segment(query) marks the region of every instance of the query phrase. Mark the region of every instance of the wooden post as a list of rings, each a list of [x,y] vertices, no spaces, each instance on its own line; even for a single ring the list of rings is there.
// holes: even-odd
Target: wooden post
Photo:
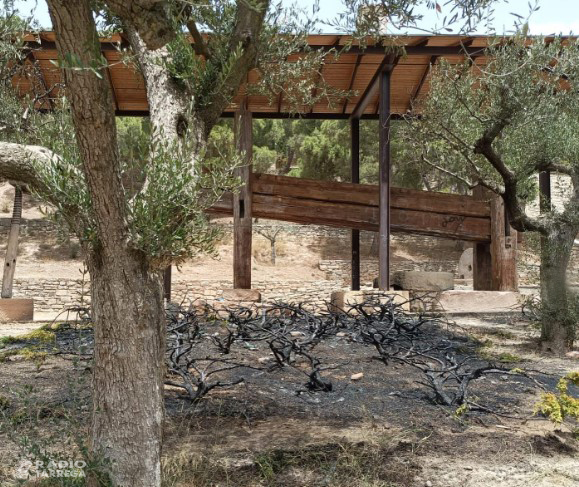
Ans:
[[[491,244],[483,243],[475,244],[473,255],[473,289],[478,290],[507,291],[518,291],[518,275],[516,262],[517,244],[517,232],[509,225],[504,203],[501,197],[481,187],[476,187],[472,193],[476,199],[488,201],[490,205],[491,221]]]
[[[473,289],[476,290],[483,291],[492,290],[492,264],[490,244],[488,243],[475,243],[473,249]],[[490,196],[488,190],[481,186],[478,186],[473,189],[473,198],[480,201],[488,201]]]
[[[491,202],[491,240],[490,249],[491,257],[492,281],[491,286],[493,291],[518,291],[518,282],[517,261],[516,257],[517,249],[517,231],[510,227],[503,200],[500,196],[493,195]]]
[[[360,231],[357,229],[351,229],[351,290],[360,290]],[[359,183],[359,139],[360,135],[359,126],[360,121],[356,118],[350,119],[350,126],[351,130],[350,134],[351,138],[351,183]]]
[[[171,290],[172,272],[172,266],[170,265],[165,268],[165,270],[163,275],[164,297],[168,304],[171,300],[172,288]]]
[[[12,298],[13,292],[13,282],[15,271],[18,248],[19,231],[22,213],[22,191],[20,187],[15,186],[15,193],[13,211],[13,216],[11,222],[6,252],[1,295],[2,298]]]
[[[252,165],[251,167],[253,142],[252,135],[252,116],[244,102],[235,116],[234,128],[236,139],[236,149],[243,154],[244,165],[236,169],[234,174],[242,180],[243,185],[234,196],[233,203],[234,225],[233,279],[234,289],[251,289],[252,228],[252,196],[251,181]]]
[[[390,286],[390,173],[390,90],[391,66],[387,66],[380,74],[379,103],[379,215],[379,268],[378,287],[383,290],[389,290]]]

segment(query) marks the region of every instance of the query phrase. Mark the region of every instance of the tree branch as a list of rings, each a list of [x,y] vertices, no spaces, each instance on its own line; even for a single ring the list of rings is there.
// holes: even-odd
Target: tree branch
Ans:
[[[129,21],[134,24],[141,37],[149,49],[155,50],[163,47],[175,37],[175,30],[171,24],[167,2],[160,0],[105,0],[105,4],[117,15],[124,21]]]
[[[206,130],[209,130],[215,124],[238,90],[250,69],[254,67],[258,51],[259,39],[270,0],[255,0],[251,3],[246,0],[237,0],[237,7],[235,19],[235,25],[229,43],[230,59],[232,63],[226,62],[221,65],[222,77],[220,89],[215,91],[214,95],[204,103],[204,108],[200,112],[200,116],[205,123]],[[231,59],[241,50],[241,55]],[[223,72],[226,68],[228,73]]]
[[[40,192],[46,188],[36,172],[34,160],[40,163],[48,163],[57,156],[50,150],[40,146],[27,145],[5,142],[0,142],[0,179],[7,180],[12,184],[18,186],[26,186],[29,188]]]
[[[508,210],[511,225],[518,231],[536,231],[543,234],[547,234],[548,230],[546,225],[538,219],[529,217],[525,212],[518,196],[518,179],[513,171],[508,167],[492,145],[494,141],[502,132],[504,128],[508,126],[509,122],[507,117],[500,117],[496,122],[492,124],[476,142],[474,148],[475,153],[483,155],[499,174],[503,180],[504,184],[504,191],[502,195],[505,204]]]
[[[187,19],[186,24],[185,24],[189,32],[193,39],[194,43],[192,47],[197,55],[202,56],[206,59],[211,59],[211,54],[209,48],[198,29],[195,21],[192,17],[192,10],[190,5],[187,5],[185,9],[184,13]]]

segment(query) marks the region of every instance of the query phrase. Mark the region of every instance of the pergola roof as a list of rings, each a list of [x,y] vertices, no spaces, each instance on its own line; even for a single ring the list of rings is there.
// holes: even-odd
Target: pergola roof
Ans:
[[[391,111],[392,115],[408,113],[413,102],[428,92],[430,66],[442,57],[453,63],[459,63],[469,54],[477,64],[485,64],[484,50],[490,39],[486,36],[475,36],[440,35],[436,36],[387,36],[382,39],[382,46],[374,45],[361,49],[355,45],[337,59],[332,55],[328,55],[320,70],[320,79],[339,90],[352,90],[355,94],[348,99],[339,100],[331,106],[324,102],[304,109],[300,116],[307,118],[342,118],[359,117],[376,118],[378,113],[378,74],[385,64],[395,64],[391,79]],[[109,63],[108,75],[113,91],[116,114],[121,115],[148,115],[148,108],[144,81],[138,70],[121,62],[122,54],[118,47],[128,45],[119,34],[110,38],[101,39],[102,53]],[[30,59],[38,62],[45,87],[54,87],[50,95],[57,98],[61,79],[60,69],[52,62],[58,59],[54,32],[44,32],[27,38],[31,48]],[[243,86],[223,116],[231,116],[246,96],[248,108],[256,118],[283,118],[288,116],[289,107],[284,103],[283,94],[278,94],[273,101],[267,96],[246,95]],[[326,34],[309,36],[308,41],[311,49],[327,49],[347,45],[351,40],[348,36]],[[387,54],[384,45],[403,46],[407,54],[394,60],[390,49]],[[20,78],[17,83],[22,93],[30,90],[30,81]],[[249,73],[248,81],[253,84],[259,77],[255,70]]]

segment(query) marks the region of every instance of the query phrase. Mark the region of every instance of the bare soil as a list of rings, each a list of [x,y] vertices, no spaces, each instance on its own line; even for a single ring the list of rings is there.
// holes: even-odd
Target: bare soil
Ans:
[[[579,486],[579,443],[567,426],[557,428],[532,413],[541,392],[523,378],[489,377],[473,385],[473,393],[498,414],[470,413],[457,418],[454,410],[433,404],[415,369],[404,365],[385,365],[373,359],[374,351],[337,336],[320,346],[325,362],[341,366],[328,372],[335,386],[332,393],[300,393],[306,377],[299,369],[243,372],[246,382],[231,388],[216,390],[193,407],[176,388],[166,387],[166,412],[164,466],[165,485],[189,487],[236,486],[343,486],[526,487]],[[0,485],[12,485],[8,479],[24,455],[18,444],[27,434],[33,443],[47,442],[51,450],[69,453],[77,448],[70,440],[73,432],[88,433],[90,364],[52,356],[38,366],[16,354],[0,364],[0,395],[6,398],[0,436]],[[466,318],[459,320],[469,339],[479,341],[481,355],[493,357],[506,366],[542,371],[541,381],[551,390],[560,376],[579,367],[577,360],[541,355],[534,345],[536,330],[526,322],[513,318]],[[250,351],[256,362],[267,355],[267,350]],[[361,380],[351,381],[352,373],[364,372]],[[514,420],[503,415],[526,418]]]

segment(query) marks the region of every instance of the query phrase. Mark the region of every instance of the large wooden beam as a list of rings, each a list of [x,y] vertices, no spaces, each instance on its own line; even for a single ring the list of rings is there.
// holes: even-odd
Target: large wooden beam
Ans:
[[[551,180],[550,171],[543,171],[539,173],[539,186],[540,210],[542,213],[551,211],[552,200],[551,195]]]
[[[252,167],[251,163],[253,142],[252,135],[252,116],[244,101],[234,120],[236,143],[237,150],[243,155],[244,165],[236,169],[234,174],[242,180],[242,185],[238,192],[233,197],[234,236],[233,269],[233,283],[235,289],[251,289],[252,228],[252,198],[251,177]]]
[[[492,261],[490,247],[490,241],[488,242],[478,242],[474,244],[473,251],[473,289],[483,291],[492,290]],[[473,189],[473,199],[482,202],[488,202],[489,200],[488,191],[481,186],[478,186]]]
[[[351,182],[355,184],[359,183],[359,174],[360,170],[359,166],[360,152],[360,132],[359,119],[353,119],[350,121],[351,153]],[[360,290],[360,231],[357,229],[351,229],[351,290]]]
[[[252,186],[254,193],[284,196],[332,202],[338,202],[378,207],[379,203],[378,185],[360,184],[306,179],[266,174],[253,173]],[[490,218],[490,207],[488,203],[474,200],[469,196],[393,187],[391,191],[391,207],[429,212],[449,213],[449,216],[456,215]]]
[[[253,216],[306,224],[314,224],[373,231],[379,231],[379,186],[321,181],[254,173],[252,178],[253,200]],[[398,188],[391,188],[391,231],[427,235],[477,242],[490,242],[490,205],[488,201],[477,201],[468,196],[448,194]],[[232,215],[233,195],[227,194],[210,210],[213,214]]]

